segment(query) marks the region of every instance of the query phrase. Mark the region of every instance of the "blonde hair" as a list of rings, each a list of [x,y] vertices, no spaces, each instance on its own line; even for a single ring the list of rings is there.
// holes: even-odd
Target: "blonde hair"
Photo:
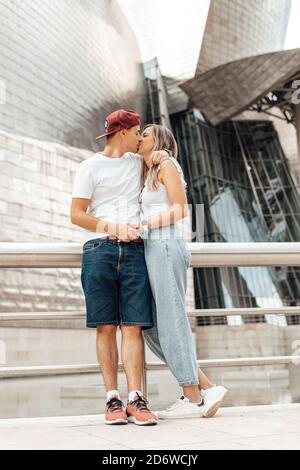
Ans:
[[[148,124],[143,128],[143,132],[147,129],[151,128],[154,140],[154,146],[153,150],[158,150],[167,149],[171,151],[174,158],[177,160],[178,154],[178,149],[176,141],[172,132],[166,127],[161,125],[155,124]],[[158,189],[159,183],[158,175],[159,171],[159,166],[155,166],[149,169],[144,162],[143,173],[143,182],[145,182],[147,178],[147,186],[149,190],[154,191]]]

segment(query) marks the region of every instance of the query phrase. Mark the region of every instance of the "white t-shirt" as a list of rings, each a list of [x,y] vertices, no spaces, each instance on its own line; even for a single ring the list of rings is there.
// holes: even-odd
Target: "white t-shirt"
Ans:
[[[141,190],[141,176],[142,172],[143,158],[137,154],[126,152],[123,156],[118,158],[105,156],[101,153],[97,153],[80,163],[76,176],[73,188],[72,197],[79,198],[90,199],[90,204],[88,209],[88,213],[97,218],[110,223],[140,223],[140,210],[139,197]],[[107,233],[98,233],[85,230],[84,242],[92,239],[104,237],[108,235]]]

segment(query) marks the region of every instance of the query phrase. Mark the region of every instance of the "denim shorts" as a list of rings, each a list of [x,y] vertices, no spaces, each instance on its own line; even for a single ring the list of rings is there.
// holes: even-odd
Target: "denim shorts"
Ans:
[[[86,302],[86,327],[93,328],[103,325],[129,325],[140,326],[144,329],[151,328],[153,324],[152,311],[152,296],[144,254],[144,243],[129,243],[97,238],[99,239],[88,240],[83,246],[81,280]]]

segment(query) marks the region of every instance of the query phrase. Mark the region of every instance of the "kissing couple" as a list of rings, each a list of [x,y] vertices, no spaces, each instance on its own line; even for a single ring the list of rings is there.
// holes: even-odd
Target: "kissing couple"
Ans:
[[[138,425],[156,425],[160,419],[214,417],[227,391],[224,387],[212,383],[198,366],[192,333],[185,308],[185,299],[187,284],[187,270],[191,264],[191,255],[183,236],[180,223],[188,216],[188,208],[185,179],[177,158],[177,144],[172,132],[165,126],[150,123],[142,129],[140,116],[136,111],[120,109],[111,113],[105,120],[105,132],[96,139],[106,138],[105,149],[81,162],[75,178],[72,195],[71,216],[72,223],[84,229],[81,281],[86,303],[86,327],[96,329],[96,350],[107,393],[105,412],[105,423],[111,425],[132,422]],[[168,365],[182,390],[182,396],[164,410],[155,413],[151,411],[146,397],[141,393],[144,362],[144,340],[159,359]],[[118,353],[116,337],[118,326],[122,332],[121,356],[127,382],[128,396],[125,407],[118,390]]]

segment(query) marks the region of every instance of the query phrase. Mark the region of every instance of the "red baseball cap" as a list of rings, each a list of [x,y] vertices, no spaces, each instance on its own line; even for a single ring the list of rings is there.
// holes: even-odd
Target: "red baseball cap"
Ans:
[[[140,125],[141,117],[140,119],[140,114],[132,110],[126,109],[120,109],[113,112],[106,117],[105,124],[105,132],[97,137],[96,136],[96,140],[124,129],[128,129],[137,125]]]

